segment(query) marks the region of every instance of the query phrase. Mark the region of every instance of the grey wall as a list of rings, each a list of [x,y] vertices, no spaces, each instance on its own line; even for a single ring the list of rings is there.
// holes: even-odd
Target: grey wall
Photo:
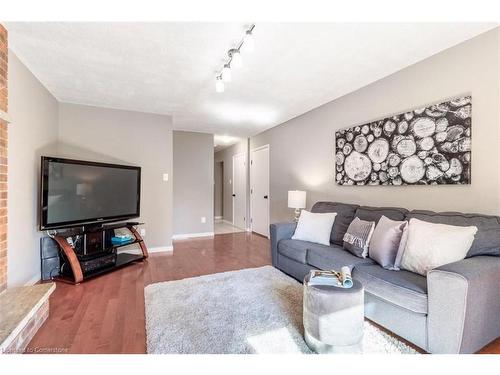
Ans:
[[[223,217],[223,194],[224,172],[224,166],[222,161],[214,162],[214,217]]]
[[[35,281],[39,278],[40,270],[39,241],[41,234],[37,229],[38,221],[38,192],[40,168],[40,155],[55,153],[58,134],[58,102],[17,58],[9,49],[9,77],[8,81],[9,99],[9,113],[12,119],[12,123],[8,125],[9,138],[8,199],[8,283],[9,287],[16,286]]]
[[[291,219],[292,212],[287,207],[287,190],[296,189],[307,190],[308,207],[318,200],[344,201],[372,205],[402,206],[413,209],[451,210],[500,214],[500,152],[498,145],[500,134],[499,90],[500,86],[499,67],[499,30],[496,29],[438,54],[405,69],[251,138],[251,148],[270,143],[271,222]],[[473,102],[472,137],[472,184],[468,186],[374,186],[337,186],[334,180],[334,130],[361,124],[465,93],[471,93]]]
[[[245,139],[229,147],[215,153],[214,158],[216,162],[222,161],[224,165],[223,201],[223,219],[232,223],[232,211],[233,207],[232,196],[232,172],[233,164],[232,157],[237,154],[242,153],[246,153],[248,159],[248,141]],[[247,200],[247,212],[249,207],[248,198]],[[247,176],[247,188],[249,180],[248,175]]]
[[[208,233],[213,232],[214,202],[214,143],[212,134],[178,131],[173,131],[173,168],[174,234]],[[206,217],[206,223],[201,223],[201,217]]]
[[[59,134],[58,155],[64,157],[141,166],[141,216],[139,220],[147,223],[144,227],[146,231],[145,242],[149,248],[167,248],[171,246],[172,226],[172,183],[170,178],[168,182],[163,181],[163,173],[172,174],[172,120],[170,116],[157,115],[71,104],[59,103]]]

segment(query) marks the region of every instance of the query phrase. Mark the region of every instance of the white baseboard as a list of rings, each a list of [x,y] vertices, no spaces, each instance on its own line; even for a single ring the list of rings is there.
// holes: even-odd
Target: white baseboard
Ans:
[[[30,286],[34,285],[40,281],[41,279],[40,275],[36,275],[34,276],[23,285],[26,286]]]
[[[226,220],[222,220],[224,224],[225,223],[231,225],[233,225],[233,222],[231,221]]]
[[[148,248],[148,253],[153,253],[168,252],[173,251],[173,246],[171,245],[169,246],[162,246],[158,247]]]
[[[148,252],[149,254],[156,253],[169,252],[173,251],[173,246],[171,245],[169,246],[163,246],[148,248]],[[132,249],[127,249],[122,251],[128,253],[133,254],[138,254],[136,255],[142,254],[142,252],[140,248],[136,248]]]
[[[177,240],[184,239],[200,237],[209,237],[214,236],[214,232],[200,232],[202,233],[198,233],[178,234],[174,234],[172,237],[173,240]]]
[[[215,220],[219,220],[223,219],[223,216],[215,216],[214,218]]]

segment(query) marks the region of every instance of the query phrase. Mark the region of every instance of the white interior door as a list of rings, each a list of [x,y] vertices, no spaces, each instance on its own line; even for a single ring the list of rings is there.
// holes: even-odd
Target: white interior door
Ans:
[[[262,235],[269,237],[269,161],[269,146],[268,145],[252,150],[251,155],[251,226],[253,231]]]
[[[242,153],[233,156],[233,179],[232,183],[233,209],[233,225],[241,229],[246,229],[246,158],[246,154]]]

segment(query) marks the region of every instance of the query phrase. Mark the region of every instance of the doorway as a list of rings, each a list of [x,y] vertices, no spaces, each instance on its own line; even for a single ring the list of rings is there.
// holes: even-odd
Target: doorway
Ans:
[[[224,168],[223,161],[214,162],[214,220],[222,220],[224,212],[224,198],[223,200],[224,194]]]
[[[269,186],[269,145],[265,145],[251,150],[250,169],[250,184],[251,182],[250,193],[251,223],[252,231],[265,236],[269,238],[269,209],[270,205]]]
[[[232,194],[233,210],[232,214],[233,220],[233,226],[242,229],[246,229],[246,158],[247,153],[241,153],[239,154],[233,155],[232,162],[233,160],[233,168],[232,172],[233,176],[232,183]]]

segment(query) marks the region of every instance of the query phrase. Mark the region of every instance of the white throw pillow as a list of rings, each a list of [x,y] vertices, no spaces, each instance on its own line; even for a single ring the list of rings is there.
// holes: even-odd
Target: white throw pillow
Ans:
[[[295,232],[291,239],[313,242],[325,245],[330,245],[330,237],[336,214],[337,213],[312,213],[302,209]]]
[[[442,224],[430,223],[413,218],[409,221],[407,242],[402,257],[401,268],[426,276],[428,271],[443,265],[463,260],[471,246],[478,229],[474,226],[465,227]]]

